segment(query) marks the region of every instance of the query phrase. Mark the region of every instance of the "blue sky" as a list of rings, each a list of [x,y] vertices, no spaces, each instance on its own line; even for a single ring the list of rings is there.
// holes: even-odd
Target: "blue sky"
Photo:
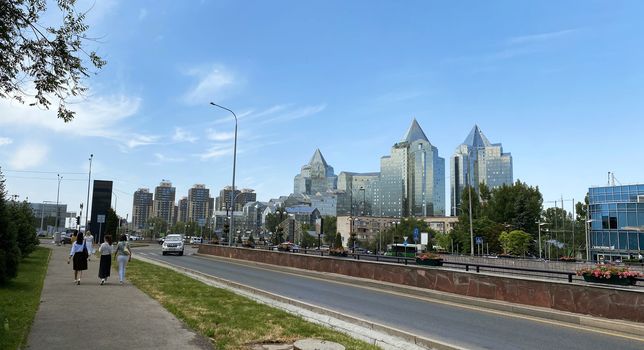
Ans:
[[[444,1],[98,1],[87,15],[92,35],[101,39],[88,43],[108,61],[107,66],[86,82],[90,93],[72,105],[78,117],[67,125],[55,118],[55,111],[43,111],[5,100],[0,101],[0,163],[6,176],[8,192],[35,202],[56,199],[56,172],[63,173],[60,200],[75,208],[86,199],[87,175],[89,153],[94,153],[92,178],[113,180],[119,215],[131,212],[132,194],[139,186],[153,188],[163,179],[172,180],[180,197],[195,183],[205,183],[215,194],[232,180],[232,116],[207,104],[212,100],[237,112],[239,127],[236,185],[256,190],[261,201],[292,192],[293,178],[318,147],[335,171],[379,172],[379,160],[403,136],[414,116],[446,162],[476,122],[491,142],[499,142],[513,155],[515,178],[540,187],[546,201],[564,198],[582,199],[589,186],[605,184],[608,170],[622,183],[643,182],[644,159],[639,142],[644,125],[644,21],[644,3],[637,1]],[[78,8],[89,9],[93,1],[81,1]],[[448,164],[445,183],[449,186]]]

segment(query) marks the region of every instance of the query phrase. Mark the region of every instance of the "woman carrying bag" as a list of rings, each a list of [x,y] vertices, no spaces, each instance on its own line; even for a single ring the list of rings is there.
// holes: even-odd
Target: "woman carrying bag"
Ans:
[[[82,275],[82,271],[87,270],[88,266],[87,265],[88,253],[83,237],[83,232],[79,233],[75,242],[73,243],[67,263],[69,264],[73,256],[74,282],[79,286]]]
[[[125,269],[127,264],[131,259],[132,253],[128,242],[127,241],[127,237],[125,234],[121,235],[115,253],[114,258],[118,263],[118,268],[120,285],[124,283],[125,275]]]

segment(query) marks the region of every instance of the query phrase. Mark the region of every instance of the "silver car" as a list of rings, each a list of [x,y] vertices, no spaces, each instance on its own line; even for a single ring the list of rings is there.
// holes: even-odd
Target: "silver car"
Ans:
[[[184,243],[181,235],[177,234],[171,234],[166,236],[164,241],[162,245],[162,255],[166,255],[170,253],[175,253],[182,256],[184,252]]]

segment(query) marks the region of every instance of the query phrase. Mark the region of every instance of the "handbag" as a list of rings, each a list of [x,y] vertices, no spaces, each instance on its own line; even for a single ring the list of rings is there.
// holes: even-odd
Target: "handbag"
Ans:
[[[88,251],[85,243],[83,243],[83,248],[82,255],[86,260],[88,257]]]

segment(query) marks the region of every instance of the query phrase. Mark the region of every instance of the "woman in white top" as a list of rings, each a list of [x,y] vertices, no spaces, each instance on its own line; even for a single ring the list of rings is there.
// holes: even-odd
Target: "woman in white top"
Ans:
[[[106,281],[106,279],[110,276],[111,266],[112,243],[112,239],[111,235],[105,235],[104,239],[104,243],[102,243],[98,250],[101,255],[99,266],[99,271],[98,276],[101,280],[100,284],[103,285]]]
[[[77,239],[72,246],[69,257],[67,263],[69,264],[73,256],[74,282],[78,285],[80,285],[80,280],[82,276],[82,271],[87,270],[87,261],[86,248],[83,237],[83,233],[79,232],[77,238]]]
[[[88,261],[91,261],[91,258],[95,252],[94,248],[93,247],[93,242],[94,238],[90,231],[88,230],[85,234],[85,242],[88,252]]]

